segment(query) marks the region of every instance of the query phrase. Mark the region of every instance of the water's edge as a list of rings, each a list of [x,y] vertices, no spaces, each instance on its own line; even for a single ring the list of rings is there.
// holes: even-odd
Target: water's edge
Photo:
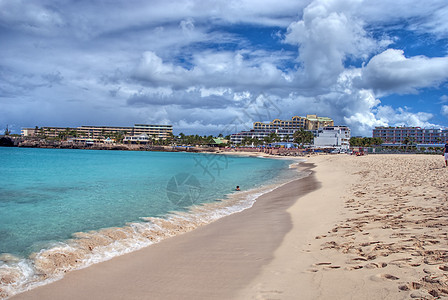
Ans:
[[[142,222],[132,222],[123,227],[107,228],[96,231],[75,233],[72,239],[56,244],[51,247],[32,254],[29,258],[19,259],[13,256],[3,255],[0,259],[3,263],[0,267],[0,298],[7,298],[17,294],[60,279],[68,272],[87,267],[96,263],[102,262],[121,255],[135,251],[159,242],[167,238],[188,232],[226,216],[243,211],[253,206],[257,198],[292,181],[308,176],[309,173],[297,172],[297,176],[284,182],[280,182],[247,191],[230,194],[224,199],[209,203],[194,206],[187,212],[174,212],[164,218],[142,218]],[[297,168],[299,163],[293,163],[290,167]]]

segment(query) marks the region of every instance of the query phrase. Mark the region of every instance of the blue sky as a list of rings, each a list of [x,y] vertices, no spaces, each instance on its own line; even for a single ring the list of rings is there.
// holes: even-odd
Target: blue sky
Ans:
[[[336,124],[350,126],[353,135],[371,136],[373,127],[400,125],[443,128],[448,127],[448,3],[444,0],[416,1],[412,0],[378,1],[346,0],[289,0],[141,1],[0,0],[0,125],[18,133],[22,127],[100,125],[132,126],[137,123],[174,125],[174,133],[197,134],[227,134],[250,128],[255,121],[268,121],[274,118],[289,119],[295,115],[315,114],[333,118]]]

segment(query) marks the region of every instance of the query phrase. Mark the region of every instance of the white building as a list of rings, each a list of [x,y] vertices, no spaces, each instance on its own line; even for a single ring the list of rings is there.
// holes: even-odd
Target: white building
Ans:
[[[346,149],[348,150],[350,145],[349,142],[351,136],[349,127],[343,126],[330,126],[328,127],[324,127],[317,130],[317,134],[314,139],[314,147],[325,148],[331,148]]]
[[[21,131],[21,135],[24,136],[34,136],[36,135],[38,130],[35,128],[22,128]]]
[[[125,136],[123,140],[124,143],[129,143],[134,144],[136,143],[147,144],[149,141],[150,140],[148,135],[144,133],[141,133],[143,134],[132,136]]]

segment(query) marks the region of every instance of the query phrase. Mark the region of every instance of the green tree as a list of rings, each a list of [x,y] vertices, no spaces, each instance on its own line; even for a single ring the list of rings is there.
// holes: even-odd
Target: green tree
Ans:
[[[293,138],[294,142],[302,146],[305,144],[310,144],[313,142],[314,136],[312,132],[311,131],[307,131],[302,128],[293,133]]]

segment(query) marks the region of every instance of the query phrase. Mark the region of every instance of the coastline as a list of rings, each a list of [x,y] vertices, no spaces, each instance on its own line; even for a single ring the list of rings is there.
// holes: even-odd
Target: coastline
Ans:
[[[34,253],[29,257],[23,259],[7,254],[0,257],[5,263],[0,270],[0,298],[13,296],[22,292],[57,281],[70,272],[89,267],[95,264],[156,244],[165,239],[186,233],[204,225],[212,223],[221,218],[250,208],[255,202],[257,197],[285,184],[283,177],[280,181],[236,193],[227,194],[224,198],[217,199],[213,202],[192,206],[190,210],[184,212],[174,211],[163,218],[154,217],[142,218],[142,222],[131,222],[122,227],[113,227],[90,231],[73,233],[73,238],[59,243]],[[292,162],[290,168],[297,165],[297,159],[287,159]],[[293,177],[297,179],[304,175],[299,174]]]
[[[284,236],[291,228],[291,221],[286,210],[296,201],[298,196],[305,194],[316,188],[318,184],[312,175],[292,181],[259,197],[252,207],[236,214],[233,214],[190,232],[183,234],[131,253],[116,257],[112,260],[93,265],[87,268],[67,273],[63,279],[14,296],[12,299],[31,299],[36,298],[45,299],[62,297],[66,299],[93,298],[113,298],[139,299],[149,296],[156,299],[177,299],[181,298],[200,299],[225,299],[234,298],[236,291],[243,289],[263,266],[271,260],[273,251],[281,244]],[[305,169],[310,169],[312,165],[304,164]]]
[[[312,168],[310,176],[289,183],[261,196],[252,207],[172,239],[165,240],[160,243],[66,275],[64,279],[18,295],[12,299],[88,298],[137,299],[147,298],[160,299],[402,299],[444,299],[448,297],[448,221],[447,217],[448,171],[443,166],[443,158],[431,155],[369,155],[360,157],[344,155],[316,155],[300,166]]]

